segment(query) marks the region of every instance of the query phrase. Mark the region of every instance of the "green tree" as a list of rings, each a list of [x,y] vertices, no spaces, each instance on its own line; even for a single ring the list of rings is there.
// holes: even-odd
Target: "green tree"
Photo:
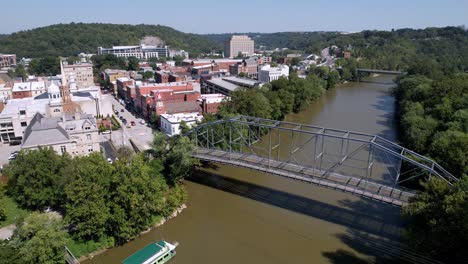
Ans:
[[[111,216],[109,212],[108,202],[109,200],[110,176],[113,172],[112,166],[98,153],[94,153],[88,156],[76,158],[72,160],[67,171],[74,180],[65,187],[66,201],[65,208],[66,212],[65,221],[72,226],[71,233],[81,240],[98,239],[103,237],[106,231],[108,221]]]
[[[430,156],[439,161],[442,166],[446,168],[450,168],[450,172],[456,175],[461,175],[465,174],[468,175],[468,134],[464,132],[458,131],[444,131],[436,134],[432,143],[430,146],[429,151]]]
[[[167,189],[167,186],[161,174],[154,174],[155,170],[146,163],[142,154],[133,157],[129,164],[119,160],[114,163],[115,168],[111,182],[110,211],[112,215],[110,222],[110,228],[109,232],[116,238],[118,242],[124,242],[150,226],[152,221],[152,217],[162,210],[164,206],[164,195]]]
[[[55,206],[60,207],[63,203],[63,189],[68,179],[67,175],[62,175],[61,170],[70,160],[68,156],[58,156],[52,148],[40,148],[39,150],[25,151],[21,151],[15,160],[11,162],[5,169],[5,174],[9,176],[8,187],[8,191],[21,206],[35,210],[41,210],[48,206],[54,207]]]
[[[61,221],[58,216],[51,214],[32,213],[32,214],[25,218],[24,222],[18,226],[17,230],[13,238],[12,242],[18,249],[20,259],[22,263],[64,263],[64,250],[66,233],[63,228]]]
[[[468,231],[468,209],[468,182],[467,177],[462,178],[454,187],[449,187],[445,181],[433,176],[431,180],[423,184],[425,191],[412,198],[408,206],[404,207],[402,212],[404,216],[408,217],[410,221],[407,230],[407,234],[411,245],[416,251],[423,252],[429,257],[448,263],[464,263],[468,258],[468,253],[465,249],[468,239],[466,235]]]
[[[165,161],[166,174],[168,177],[168,183],[173,186],[176,184],[181,182],[185,177],[189,176],[193,166],[197,164],[197,160],[191,156],[194,148],[193,144],[188,137],[179,137],[173,144],[167,153]]]
[[[180,129],[180,134],[182,134],[182,135],[190,131],[191,128],[190,127],[184,120],[182,120],[179,127]]]
[[[143,78],[146,79],[150,79],[154,78],[154,73],[151,71],[145,71],[143,74]]]
[[[22,79],[24,82],[27,79],[28,75],[23,65],[22,64],[18,64],[15,69],[15,75],[23,78]]]
[[[127,70],[132,71],[138,71],[139,69],[139,59],[135,57],[128,57],[127,60]]]

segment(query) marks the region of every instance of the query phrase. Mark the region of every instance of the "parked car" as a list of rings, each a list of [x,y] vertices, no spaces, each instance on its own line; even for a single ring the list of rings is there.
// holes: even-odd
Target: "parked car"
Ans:
[[[130,124],[131,122],[131,126],[135,126],[135,121],[131,121]]]
[[[11,153],[8,159],[9,160],[15,160],[17,156],[17,153],[13,152],[15,153]]]
[[[121,110],[120,112],[124,112],[126,110],[122,109]]]
[[[113,162],[111,158],[107,158],[108,163],[112,164]]]
[[[145,123],[146,122],[142,119],[141,121],[140,119],[140,124],[144,125]]]

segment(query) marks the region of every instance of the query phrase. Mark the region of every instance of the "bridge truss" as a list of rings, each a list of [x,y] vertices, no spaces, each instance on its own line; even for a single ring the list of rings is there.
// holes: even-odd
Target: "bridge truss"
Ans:
[[[377,135],[356,132],[246,116],[238,116],[230,119],[215,121],[197,126],[190,133],[196,145],[194,156],[203,160],[249,168],[355,194],[398,206],[406,204],[409,198],[417,192],[413,189],[418,185],[419,180],[437,176],[452,185],[457,179],[434,161]]]

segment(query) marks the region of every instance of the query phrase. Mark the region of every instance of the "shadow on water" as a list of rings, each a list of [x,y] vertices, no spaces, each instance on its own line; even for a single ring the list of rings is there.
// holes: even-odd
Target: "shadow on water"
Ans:
[[[402,243],[379,237],[355,230],[356,229],[350,229],[345,233],[336,235],[344,244],[363,255],[368,257],[361,257],[348,250],[338,249],[334,251],[322,252],[323,256],[329,259],[331,263],[339,264],[356,263],[403,263],[438,264],[442,263],[429,258],[422,253],[417,253],[406,248]]]
[[[406,246],[402,237],[399,239],[392,239],[388,237],[377,236],[363,231],[356,228],[350,228],[344,233],[334,235],[350,248],[359,253],[368,257],[363,258],[348,250],[340,249],[333,251],[323,252],[322,255],[330,260],[331,263],[341,264],[342,263],[423,263],[427,264],[432,263],[441,263],[425,256],[424,253],[418,253],[411,250]],[[349,209],[359,211],[364,210],[371,214],[381,213],[381,209],[378,204],[363,199],[355,201],[346,199],[339,201],[339,204]],[[387,212],[386,217],[398,217],[399,211],[391,210],[393,212]],[[396,230],[385,230],[385,232],[395,232]]]
[[[318,201],[290,193],[227,177],[220,175],[197,170],[187,180],[210,187],[264,203],[313,217],[349,228],[392,239],[398,240],[401,236],[402,228],[395,223],[393,215],[395,210],[385,210],[385,208],[380,208],[379,214],[371,210],[369,214],[367,208],[361,208],[359,212],[356,204],[354,209],[348,209]],[[393,207],[383,204],[378,205],[392,209]]]

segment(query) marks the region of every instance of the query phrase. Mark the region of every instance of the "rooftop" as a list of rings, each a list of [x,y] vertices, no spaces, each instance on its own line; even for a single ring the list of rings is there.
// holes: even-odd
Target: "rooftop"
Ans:
[[[208,80],[204,80],[204,82],[221,87],[227,90],[232,91],[236,90],[238,87],[238,85],[236,85],[230,82],[226,81],[221,78],[215,78]]]
[[[162,117],[171,123],[180,123],[181,121],[190,122],[197,121],[201,121],[203,118],[203,116],[197,112],[192,112],[190,113],[186,113],[166,114],[161,114],[161,118]]]
[[[197,112],[201,111],[201,108],[198,101],[183,101],[181,102],[169,102],[164,104],[165,108],[167,114],[173,114],[184,113]]]
[[[140,264],[145,263],[149,260],[154,258],[154,260],[161,255],[166,252],[174,249],[174,246],[168,244],[167,245],[165,241],[160,241],[156,243],[151,243],[146,246],[122,261],[122,264]]]

